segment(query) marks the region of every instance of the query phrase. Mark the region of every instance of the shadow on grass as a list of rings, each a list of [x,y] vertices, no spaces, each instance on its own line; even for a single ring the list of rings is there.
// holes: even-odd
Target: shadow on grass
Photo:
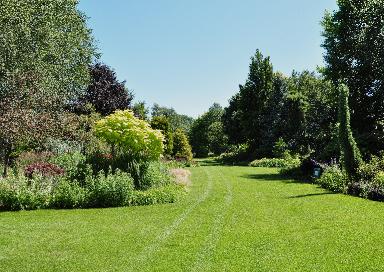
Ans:
[[[226,163],[214,158],[197,158],[196,160],[200,165],[201,166],[248,166],[249,163],[247,162],[228,163]]]
[[[221,166],[223,165],[220,161],[213,159],[197,159],[198,162],[200,166]]]
[[[311,197],[316,196],[331,195],[337,194],[338,193],[330,192],[321,192],[323,193],[318,193],[306,194],[294,196],[287,197],[291,199],[294,198],[300,198]]]
[[[314,184],[313,182],[308,180],[302,179],[296,179],[291,177],[287,177],[282,175],[278,173],[273,173],[269,174],[250,174],[239,176],[243,178],[253,179],[261,181],[273,181],[280,182],[288,184]]]
[[[261,181],[271,181],[284,182],[291,183],[295,182],[294,180],[284,177],[277,173],[273,173],[269,174],[248,174],[240,176],[240,177],[249,179],[253,179]]]

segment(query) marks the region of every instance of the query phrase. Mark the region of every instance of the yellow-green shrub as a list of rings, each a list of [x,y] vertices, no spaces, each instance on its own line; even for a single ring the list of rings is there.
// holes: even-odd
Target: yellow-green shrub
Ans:
[[[123,111],[118,111],[96,122],[94,129],[95,135],[104,140],[108,143],[120,147],[124,152],[128,153],[134,157],[141,158],[145,158],[151,160],[157,160],[163,152],[164,146],[164,137],[161,132],[162,131],[152,129],[149,124],[145,121],[135,117],[133,112],[129,110],[125,110]]]

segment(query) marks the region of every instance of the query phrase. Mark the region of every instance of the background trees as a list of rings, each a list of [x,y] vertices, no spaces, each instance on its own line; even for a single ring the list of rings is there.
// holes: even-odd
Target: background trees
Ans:
[[[171,127],[173,132],[175,132],[178,128],[182,129],[185,133],[188,133],[193,122],[193,118],[186,115],[178,114],[173,108],[169,108],[161,106],[156,103],[155,103],[152,108],[152,117],[160,116],[164,116],[168,118]]]
[[[323,21],[324,33],[324,41],[323,46],[326,51],[325,56],[326,66],[324,72],[327,78],[337,84],[339,80],[343,80],[349,88],[350,92],[351,126],[356,132],[356,139],[365,155],[375,154],[384,149],[384,133],[383,129],[384,107],[384,37],[383,33],[384,23],[384,1],[367,0],[365,1],[351,0],[338,1],[339,8],[336,12],[326,14]]]
[[[224,111],[222,118],[223,130],[228,136],[229,144],[242,144],[247,143],[249,147],[249,158],[274,157],[273,148],[276,143],[281,140],[286,143],[286,149],[296,154],[311,155],[319,159],[328,159],[337,155],[339,151],[338,147],[336,125],[337,119],[336,115],[337,109],[336,91],[332,84],[316,73],[307,71],[300,73],[294,71],[290,77],[286,77],[280,73],[274,72],[269,58],[264,58],[258,50],[251,60],[249,76],[244,86],[240,85],[239,92],[230,99],[229,105]]]
[[[193,152],[198,157],[203,157],[207,156],[210,152],[214,154],[219,154],[225,150],[227,142],[227,138],[224,133],[221,121],[224,112],[222,107],[218,104],[214,103],[209,109],[208,111],[194,121],[191,127],[189,135],[190,140]]]
[[[85,16],[77,10],[77,1],[61,1],[49,0],[45,1],[33,0],[23,1],[3,0],[0,6],[0,26],[1,30],[0,43],[0,142],[5,164],[5,175],[11,153],[15,151],[20,145],[31,143],[40,143],[54,134],[62,132],[63,111],[66,103],[82,92],[88,84],[89,76],[88,68],[95,54],[95,49],[91,32],[86,25]]]

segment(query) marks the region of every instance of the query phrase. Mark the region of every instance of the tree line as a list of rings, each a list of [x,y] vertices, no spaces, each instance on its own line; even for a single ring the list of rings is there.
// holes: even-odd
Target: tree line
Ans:
[[[245,145],[249,159],[276,156],[276,148],[283,147],[290,153],[302,156],[309,156],[318,160],[327,162],[340,157],[342,146],[340,136],[339,96],[343,85],[349,90],[347,100],[351,130],[347,133],[359,148],[364,161],[384,150],[384,37],[384,1],[370,1],[344,0],[338,2],[338,10],[326,13],[322,21],[323,31],[323,42],[325,66],[315,71],[292,72],[290,77],[274,70],[270,57],[265,57],[258,49],[251,59],[247,81],[239,87],[238,92],[230,98],[228,106],[220,111],[216,118],[211,118],[218,106],[214,106],[205,114],[199,117],[192,126],[191,141],[194,153],[198,156],[205,156],[209,153],[217,154],[234,146]],[[208,136],[209,128],[214,122],[218,132],[217,141],[226,145],[217,150]]]

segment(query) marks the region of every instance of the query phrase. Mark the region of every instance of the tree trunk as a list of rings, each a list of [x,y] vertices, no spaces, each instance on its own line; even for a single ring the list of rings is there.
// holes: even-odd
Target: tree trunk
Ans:
[[[8,169],[10,160],[11,148],[7,146],[6,148],[5,146],[4,161],[3,160],[4,165],[3,176],[4,178],[7,177],[8,173]]]

